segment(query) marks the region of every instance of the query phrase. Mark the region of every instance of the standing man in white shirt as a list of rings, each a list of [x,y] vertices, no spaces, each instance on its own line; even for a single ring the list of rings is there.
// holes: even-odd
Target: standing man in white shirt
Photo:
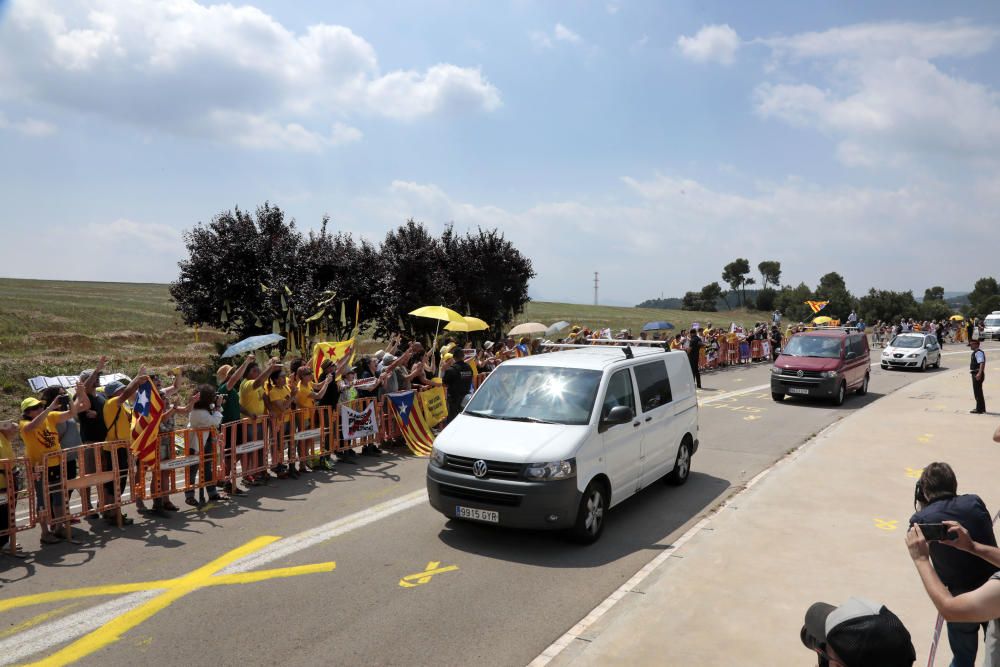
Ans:
[[[980,348],[980,340],[971,340],[970,345],[972,352],[970,360],[970,372],[972,377],[973,391],[976,402],[976,407],[969,413],[976,414],[984,414],[986,411],[983,390],[983,384],[985,377],[985,370],[986,362],[985,353]]]

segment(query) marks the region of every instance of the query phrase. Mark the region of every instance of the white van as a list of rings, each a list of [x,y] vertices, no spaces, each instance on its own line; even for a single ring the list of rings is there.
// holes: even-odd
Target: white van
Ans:
[[[985,317],[983,327],[982,333],[980,337],[984,340],[993,340],[1000,339],[1000,311],[994,311]]]
[[[576,540],[589,544],[602,534],[606,510],[664,477],[673,484],[683,484],[689,477],[691,458],[698,448],[698,407],[693,378],[686,353],[639,347],[590,346],[506,361],[491,373],[463,410],[436,439],[427,472],[427,485],[431,505],[446,516],[520,528],[569,529]]]

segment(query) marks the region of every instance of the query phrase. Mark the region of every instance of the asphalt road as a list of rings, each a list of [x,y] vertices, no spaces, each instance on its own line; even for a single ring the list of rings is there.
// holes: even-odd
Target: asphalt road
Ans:
[[[124,665],[147,659],[163,664],[525,665],[700,518],[761,471],[825,427],[921,376],[918,372],[882,371],[875,363],[868,396],[851,396],[842,407],[796,400],[774,403],[768,391],[769,365],[733,368],[703,376],[700,446],[688,484],[677,489],[657,483],[611,511],[602,541],[588,547],[575,546],[556,534],[514,531],[446,519],[428,506],[423,492],[426,461],[398,455],[359,459],[361,464],[274,483],[243,498],[162,520],[142,520],[123,530],[84,522],[76,533],[83,544],[38,548],[37,535],[29,533],[22,540],[31,557],[23,562],[0,557],[0,664],[17,664],[49,658],[45,664]],[[200,568],[255,539],[258,552],[218,573]],[[963,345],[949,345],[943,366],[965,366],[968,352]],[[159,581],[154,591],[111,589],[110,585]],[[12,599],[40,594],[35,604],[10,609]],[[67,598],[65,590],[93,586],[86,597]],[[287,538],[267,545],[266,536]]]

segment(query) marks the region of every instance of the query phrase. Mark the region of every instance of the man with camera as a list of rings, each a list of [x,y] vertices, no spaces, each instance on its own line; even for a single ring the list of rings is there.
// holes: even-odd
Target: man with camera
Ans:
[[[911,527],[917,525],[923,529],[922,535],[930,540],[928,554],[936,575],[952,596],[959,596],[979,588],[999,570],[998,566],[971,553],[951,546],[948,540],[949,535],[943,524],[952,522],[963,527],[975,542],[997,548],[990,514],[981,498],[974,494],[957,495],[957,478],[948,463],[934,462],[926,467],[916,485],[914,506],[919,510],[910,518]],[[949,642],[954,656],[951,667],[973,667],[978,649],[980,623],[968,618],[952,618],[946,615]]]
[[[884,605],[857,597],[852,597],[838,607],[822,602],[814,603],[806,612],[804,624],[800,632],[800,638],[804,645],[819,654],[818,667],[912,667],[916,657],[910,635],[900,619]]]

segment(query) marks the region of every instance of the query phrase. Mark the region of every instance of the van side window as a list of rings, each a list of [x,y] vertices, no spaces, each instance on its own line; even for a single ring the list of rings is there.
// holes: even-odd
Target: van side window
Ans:
[[[864,344],[861,336],[852,336],[850,339],[850,349],[854,351],[856,356],[863,357],[865,354]]]
[[[629,369],[623,369],[613,374],[609,380],[603,405],[601,411],[601,419],[605,418],[613,407],[622,406],[629,407],[635,415],[635,400],[632,382]]]
[[[670,403],[672,399],[671,390],[665,363],[661,360],[637,366],[633,369],[635,373],[643,412],[648,412],[660,406]]]

